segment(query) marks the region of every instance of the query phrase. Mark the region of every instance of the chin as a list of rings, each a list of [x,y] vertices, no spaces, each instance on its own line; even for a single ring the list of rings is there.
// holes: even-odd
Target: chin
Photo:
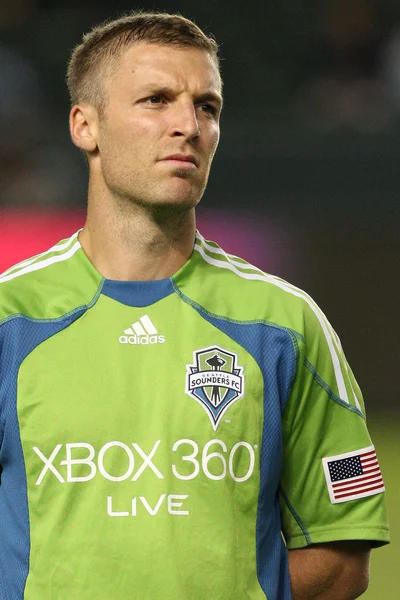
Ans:
[[[193,208],[199,203],[204,192],[205,186],[201,189],[186,180],[178,180],[178,182],[176,177],[175,180],[172,184],[168,185],[167,189],[160,190],[156,197],[152,203],[161,206],[169,206],[188,210],[188,209]]]
[[[152,207],[161,211],[167,211],[172,212],[183,213],[188,211],[196,207],[200,201],[200,197],[177,197],[175,196],[154,201],[151,204]]]

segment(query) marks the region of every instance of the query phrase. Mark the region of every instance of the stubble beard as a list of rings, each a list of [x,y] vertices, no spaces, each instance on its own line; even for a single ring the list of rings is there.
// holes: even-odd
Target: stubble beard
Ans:
[[[204,173],[195,172],[177,168],[168,173],[154,174],[145,169],[129,173],[129,168],[125,165],[115,167],[115,162],[106,161],[102,166],[101,179],[113,201],[114,208],[121,218],[133,218],[141,213],[158,221],[166,219],[171,220],[175,216],[180,219],[182,215],[191,211],[198,205],[205,191],[208,179],[209,169]]]
[[[177,225],[192,214],[195,208],[199,203],[204,193],[206,186],[206,181],[196,185],[188,183],[190,188],[186,194],[182,194],[182,190],[178,190],[174,193],[174,186],[160,184],[153,187],[153,190],[147,186],[131,191],[120,189],[115,189],[111,190],[115,200],[115,207],[121,218],[135,218],[135,214],[147,214],[151,221],[160,225],[166,224],[172,227],[175,221]],[[176,169],[172,176],[182,181],[190,179],[191,174],[184,170]]]
[[[175,214],[181,214],[193,209],[198,205],[204,193],[207,184],[208,176],[203,180],[193,176],[194,174],[184,169],[175,169],[167,179],[156,182],[153,187],[145,185],[142,189],[138,189],[136,194],[131,195],[130,202],[138,207],[162,214],[166,213]]]

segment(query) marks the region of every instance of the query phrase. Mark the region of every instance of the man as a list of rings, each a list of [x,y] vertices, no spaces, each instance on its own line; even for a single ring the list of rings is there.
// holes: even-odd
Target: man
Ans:
[[[351,600],[367,589],[369,547],[388,542],[382,479],[366,426],[362,398],[338,339],[322,312],[304,292],[230,255],[195,231],[194,210],[204,191],[218,141],[222,94],[216,43],[183,16],[135,13],[92,30],[73,53],[67,74],[72,103],[70,129],[73,142],[85,153],[89,167],[88,215],[84,229],[43,254],[9,269],[0,279],[0,465],[0,596],[8,600],[220,600]]]

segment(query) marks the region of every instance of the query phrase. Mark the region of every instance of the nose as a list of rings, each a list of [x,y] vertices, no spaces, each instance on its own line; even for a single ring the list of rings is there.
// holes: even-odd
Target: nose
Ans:
[[[175,108],[171,124],[170,133],[171,137],[183,137],[187,140],[190,141],[200,136],[199,124],[198,123],[195,106],[191,103],[179,103]]]

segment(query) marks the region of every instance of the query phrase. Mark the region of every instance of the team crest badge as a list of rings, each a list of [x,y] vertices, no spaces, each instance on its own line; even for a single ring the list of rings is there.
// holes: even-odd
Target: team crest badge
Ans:
[[[193,353],[193,364],[187,366],[186,388],[185,392],[203,406],[208,414],[214,430],[216,430],[224,414],[232,403],[244,396],[244,386],[243,367],[238,366],[236,354],[216,346],[199,349]]]

